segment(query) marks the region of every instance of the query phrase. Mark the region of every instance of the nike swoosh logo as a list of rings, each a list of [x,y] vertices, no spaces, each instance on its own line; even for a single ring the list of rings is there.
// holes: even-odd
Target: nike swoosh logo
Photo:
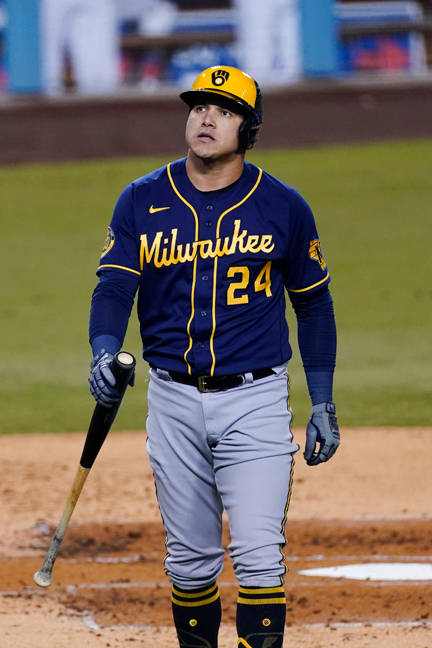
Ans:
[[[149,209],[149,213],[151,214],[155,214],[154,213],[170,209],[170,207],[169,206],[165,207],[161,207],[157,208],[153,207],[153,205],[151,205]]]

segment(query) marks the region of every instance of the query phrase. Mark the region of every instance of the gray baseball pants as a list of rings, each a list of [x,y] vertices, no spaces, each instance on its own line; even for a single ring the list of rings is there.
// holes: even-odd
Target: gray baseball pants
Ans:
[[[229,548],[237,580],[241,586],[273,587],[282,584],[285,572],[282,550],[285,540],[285,526],[292,484],[293,455],[299,448],[293,441],[290,426],[292,416],[287,404],[288,382],[285,365],[274,368],[276,374],[253,382],[252,374],[245,374],[245,383],[227,391],[202,393],[195,387],[174,382],[166,371],[152,368],[148,394],[147,447],[154,476],[158,501],[167,536],[165,570],[175,586],[187,589],[202,587],[215,581],[223,567],[224,550],[221,545],[223,510],[227,514],[231,540]]]

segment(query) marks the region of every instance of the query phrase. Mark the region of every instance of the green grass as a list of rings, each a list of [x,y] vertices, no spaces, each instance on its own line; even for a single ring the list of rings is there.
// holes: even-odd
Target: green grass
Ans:
[[[430,170],[432,166],[432,140],[294,150],[253,152],[248,158],[297,188],[307,198],[315,213],[324,251],[330,268],[339,336],[338,366],[335,381],[335,398],[342,425],[386,424],[391,425],[422,425],[432,423],[432,373],[430,369],[430,336],[432,305],[427,234],[430,230]],[[93,405],[87,389],[89,353],[87,330],[90,296],[96,281],[94,273],[115,200],[128,181],[169,161],[161,158],[125,160],[0,167],[0,196],[2,207],[2,257],[1,308],[3,359],[1,366],[2,400],[0,432],[86,430]],[[127,406],[120,409],[116,428],[142,428],[146,420],[146,363],[139,362],[136,387],[127,391]],[[295,422],[301,426],[308,420],[309,404],[295,340],[295,320],[288,312],[296,355],[290,367]],[[135,311],[124,347],[141,357]]]

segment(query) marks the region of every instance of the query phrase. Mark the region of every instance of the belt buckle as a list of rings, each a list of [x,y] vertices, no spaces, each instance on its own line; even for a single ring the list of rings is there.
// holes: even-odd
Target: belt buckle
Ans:
[[[197,385],[198,389],[201,393],[205,393],[218,391],[218,389],[210,389],[212,388],[206,386],[206,380],[212,376],[205,375],[203,376],[198,376],[197,379]]]

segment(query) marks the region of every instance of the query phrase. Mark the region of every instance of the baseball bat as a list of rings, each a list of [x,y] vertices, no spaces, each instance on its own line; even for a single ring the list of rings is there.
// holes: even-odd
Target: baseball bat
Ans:
[[[115,355],[110,367],[116,379],[116,386],[120,393],[120,399],[110,407],[104,407],[98,404],[95,406],[89,426],[79,465],[59,523],[52,539],[42,566],[34,575],[33,579],[36,585],[43,587],[49,587],[52,582],[52,571],[56,559],[70,519],[87,477],[113,423],[130,379],[133,373],[136,361],[133,355],[124,351],[120,351]]]

